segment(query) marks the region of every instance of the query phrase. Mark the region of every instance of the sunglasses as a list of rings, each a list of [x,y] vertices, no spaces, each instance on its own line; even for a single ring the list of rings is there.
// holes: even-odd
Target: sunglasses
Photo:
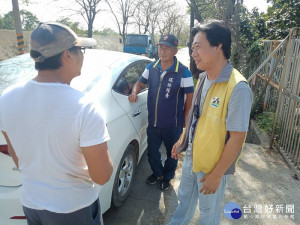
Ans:
[[[76,47],[81,50],[82,54],[85,54],[85,51],[86,47]]]

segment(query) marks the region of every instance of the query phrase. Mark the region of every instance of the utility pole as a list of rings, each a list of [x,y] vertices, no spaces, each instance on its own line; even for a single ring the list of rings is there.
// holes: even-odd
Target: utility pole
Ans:
[[[14,18],[15,24],[16,34],[18,46],[18,54],[20,55],[24,53],[24,40],[22,28],[21,22],[19,9],[18,0],[12,0],[12,4],[13,8]]]

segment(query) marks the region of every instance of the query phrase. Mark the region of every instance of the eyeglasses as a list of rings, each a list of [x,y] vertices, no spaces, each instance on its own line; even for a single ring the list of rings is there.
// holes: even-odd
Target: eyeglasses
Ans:
[[[86,47],[78,47],[78,49],[80,49],[83,55],[84,53],[85,55],[85,51]]]

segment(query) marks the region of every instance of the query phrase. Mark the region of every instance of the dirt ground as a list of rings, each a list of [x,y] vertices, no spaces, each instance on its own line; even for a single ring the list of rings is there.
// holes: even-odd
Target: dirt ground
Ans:
[[[16,32],[13,30],[0,30],[0,61],[18,55],[18,49],[17,45]],[[104,36],[96,35],[92,38],[95,38],[97,40],[97,44],[96,48],[100,49],[104,49],[118,51],[122,51],[122,44],[120,44],[119,40],[119,36]],[[29,40],[31,32],[32,31],[24,31],[23,34],[24,36],[25,52],[29,52]]]
[[[223,201],[224,205],[233,202],[238,204],[242,213],[242,217],[238,219],[228,219],[222,212],[221,225],[295,225],[300,224],[300,217],[299,210],[300,202],[299,187],[300,181],[292,178],[290,170],[279,153],[273,150],[270,150],[259,145],[251,144],[246,144],[236,170],[235,174],[230,176],[227,183],[227,187]],[[146,177],[152,173],[145,153],[137,169],[132,188],[128,198],[123,206],[119,208],[111,208],[103,215],[104,223],[106,225],[166,225],[171,219],[178,204],[177,197],[181,176],[181,167],[183,158],[180,159],[175,178],[171,181],[172,186],[166,191],[161,191],[156,185],[149,185],[145,183]],[[185,225],[197,225],[200,217],[199,209],[197,207],[194,217],[190,223]],[[292,211],[287,212],[287,206],[292,206]],[[165,155],[163,149],[161,154]]]

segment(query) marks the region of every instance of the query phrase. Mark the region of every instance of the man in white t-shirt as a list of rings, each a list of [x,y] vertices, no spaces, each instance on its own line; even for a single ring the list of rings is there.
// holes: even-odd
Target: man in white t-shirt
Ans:
[[[100,224],[101,213],[98,196],[98,189],[95,183],[102,185],[106,183],[110,178],[113,168],[106,142],[109,138],[106,126],[97,104],[91,102],[80,92],[70,87],[70,83],[73,78],[80,75],[83,61],[84,47],[91,47],[96,45],[96,41],[91,38],[79,38],[70,28],[58,23],[40,23],[32,33],[30,42],[31,46],[30,54],[35,62],[35,67],[38,72],[37,76],[28,82],[6,90],[0,98],[0,129],[6,138],[9,152],[21,173],[22,186],[21,193],[21,201],[28,224],[32,225],[43,224],[70,225]]]

